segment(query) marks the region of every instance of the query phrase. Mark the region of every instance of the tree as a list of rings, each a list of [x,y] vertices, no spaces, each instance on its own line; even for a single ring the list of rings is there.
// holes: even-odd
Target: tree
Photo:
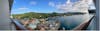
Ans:
[[[50,15],[52,16],[56,16],[59,15],[55,12],[54,12]]]

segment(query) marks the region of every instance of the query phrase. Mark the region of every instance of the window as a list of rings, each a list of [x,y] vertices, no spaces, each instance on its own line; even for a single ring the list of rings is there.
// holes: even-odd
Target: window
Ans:
[[[96,9],[92,0],[43,0],[45,1],[41,0],[14,0],[11,12],[11,17],[12,15],[13,19],[17,19],[18,20],[28,29],[34,29],[32,30],[36,29],[40,29],[39,30],[43,29],[48,30],[53,30],[51,29],[60,30],[58,29],[63,30],[70,30],[77,29],[81,26],[83,25],[79,25],[85,23],[90,21],[90,20],[95,14],[95,9]],[[92,27],[94,27],[89,25],[95,25],[91,23],[95,20],[92,21],[90,22],[88,26],[90,27],[86,28],[84,28],[88,30],[88,29],[92,30],[91,26]],[[30,28],[31,27],[33,28]]]

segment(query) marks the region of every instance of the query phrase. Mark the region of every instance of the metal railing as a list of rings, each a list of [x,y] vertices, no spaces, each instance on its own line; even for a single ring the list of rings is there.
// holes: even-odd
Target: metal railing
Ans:
[[[16,30],[28,30],[18,21],[14,21],[16,20],[11,19],[12,22],[15,26]]]
[[[81,24],[72,30],[87,30],[88,27],[91,22],[95,16],[95,15],[91,18],[89,18],[91,19],[87,22]]]

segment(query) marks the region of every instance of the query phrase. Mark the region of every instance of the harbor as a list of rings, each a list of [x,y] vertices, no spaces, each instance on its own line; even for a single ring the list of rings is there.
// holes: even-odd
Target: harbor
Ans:
[[[87,19],[85,14],[84,15],[72,15],[72,16],[56,16],[56,17],[49,17],[48,19],[46,18],[46,19],[36,19],[36,18],[32,18],[32,20],[24,19],[24,20],[18,20],[21,21],[22,24],[24,25],[24,27],[26,27],[27,29],[29,29],[29,30],[41,30],[41,29],[44,29],[44,30],[70,30],[78,26],[80,24]],[[93,28],[91,28],[92,26],[89,25],[89,28],[88,29],[93,29]],[[93,16],[93,14],[90,14],[90,19]],[[74,19],[72,20],[72,19]],[[84,17],[85,17],[85,18]],[[89,18],[88,18],[89,19]],[[26,21],[25,21],[26,20]]]

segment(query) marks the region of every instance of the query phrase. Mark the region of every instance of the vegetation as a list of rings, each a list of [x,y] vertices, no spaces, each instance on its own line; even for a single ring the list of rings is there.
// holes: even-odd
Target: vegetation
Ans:
[[[96,10],[89,10],[89,13],[96,13]]]
[[[42,18],[46,18],[52,16],[56,16],[56,13],[51,14],[49,13],[40,13],[28,12],[30,13],[18,14],[12,14],[13,18],[22,19],[27,18],[31,19],[32,18],[38,18],[38,19]]]
[[[35,18],[39,19],[42,18],[52,17],[57,16],[67,15],[76,14],[74,13],[55,13],[57,12],[49,13],[41,13],[29,12],[30,13],[18,14],[12,14],[13,18],[21,19],[28,18],[28,19]],[[78,14],[83,14],[81,13],[75,13]]]

